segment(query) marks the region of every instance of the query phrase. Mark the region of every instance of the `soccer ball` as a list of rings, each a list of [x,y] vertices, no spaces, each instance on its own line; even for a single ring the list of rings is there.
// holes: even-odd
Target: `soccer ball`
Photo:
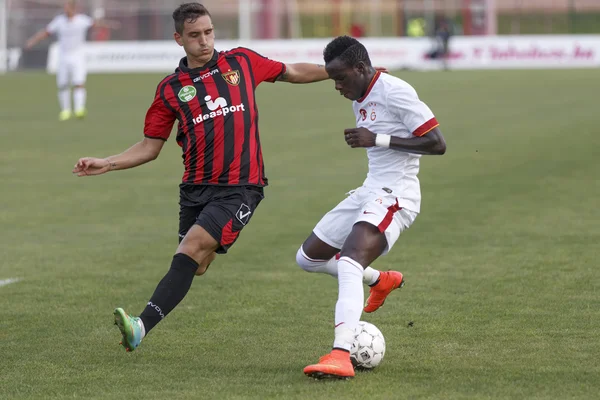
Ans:
[[[370,369],[377,367],[382,362],[385,352],[385,340],[383,335],[379,329],[374,325],[368,322],[360,321],[355,333],[355,338],[350,352],[351,360],[355,368]]]

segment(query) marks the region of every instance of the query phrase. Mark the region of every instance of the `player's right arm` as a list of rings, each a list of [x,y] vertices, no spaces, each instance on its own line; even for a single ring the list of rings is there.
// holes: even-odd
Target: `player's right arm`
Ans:
[[[45,29],[39,31],[26,41],[25,47],[26,49],[30,49],[40,42],[44,40],[50,36],[50,33]]]
[[[40,42],[47,38],[51,35],[56,33],[61,23],[61,16],[56,16],[47,26],[47,27],[39,31],[26,41],[25,48],[30,49]]]
[[[170,108],[164,99],[162,92],[168,79],[166,79],[158,86],[154,100],[146,114],[144,133],[145,138],[122,153],[104,158],[96,158],[88,157],[79,159],[72,172],[78,176],[100,175],[110,171],[127,169],[139,166],[157,158],[160,153],[165,142],[169,137],[176,118],[174,110]]]
[[[72,172],[78,176],[90,176],[103,174],[110,171],[127,169],[136,167],[140,165],[144,164],[157,158],[164,144],[164,140],[145,138],[122,153],[105,158],[99,158],[87,157],[79,159]]]

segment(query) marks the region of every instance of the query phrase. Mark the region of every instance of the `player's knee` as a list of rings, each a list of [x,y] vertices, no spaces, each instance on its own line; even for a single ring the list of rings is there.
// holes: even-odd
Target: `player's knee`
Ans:
[[[187,233],[179,245],[177,251],[179,253],[183,253],[196,260],[200,264],[214,253],[217,249],[219,245],[217,241],[201,227],[195,224]]]
[[[194,245],[186,244],[182,242],[178,248],[176,253],[182,253],[193,259],[200,265],[201,265],[203,261],[214,251],[212,249],[208,249]]]
[[[296,262],[299,267],[308,272],[316,272],[316,268],[320,266],[323,262],[318,261],[320,260],[315,260],[308,257],[304,251],[302,245],[298,250],[296,256]]]

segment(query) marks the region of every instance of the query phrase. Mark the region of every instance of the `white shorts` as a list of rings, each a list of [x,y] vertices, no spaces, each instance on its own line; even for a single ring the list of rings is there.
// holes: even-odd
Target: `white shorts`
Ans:
[[[367,222],[379,228],[380,232],[384,233],[387,241],[387,246],[383,254],[388,253],[403,231],[409,228],[417,217],[418,213],[399,207],[397,197],[381,189],[370,189],[362,187],[350,192],[348,197],[341,202],[321,219],[313,230],[316,236],[328,245],[338,249],[342,248],[354,225],[358,222]]]
[[[65,87],[71,85],[82,85],[86,82],[87,71],[84,54],[76,54],[72,55],[64,55],[59,58],[59,60],[56,77],[58,87]]]

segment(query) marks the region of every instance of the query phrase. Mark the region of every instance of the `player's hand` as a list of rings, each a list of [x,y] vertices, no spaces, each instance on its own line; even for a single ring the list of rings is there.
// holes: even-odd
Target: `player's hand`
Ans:
[[[371,147],[375,146],[376,134],[375,134],[366,128],[361,127],[359,128],[355,128],[345,129],[344,134],[346,142],[349,146],[353,148],[364,147]]]
[[[376,71],[384,73],[389,73],[388,69],[385,67],[374,67]]]
[[[104,174],[110,170],[110,162],[106,159],[104,159],[87,157],[79,159],[77,163],[76,163],[72,172],[78,176],[88,176]]]

